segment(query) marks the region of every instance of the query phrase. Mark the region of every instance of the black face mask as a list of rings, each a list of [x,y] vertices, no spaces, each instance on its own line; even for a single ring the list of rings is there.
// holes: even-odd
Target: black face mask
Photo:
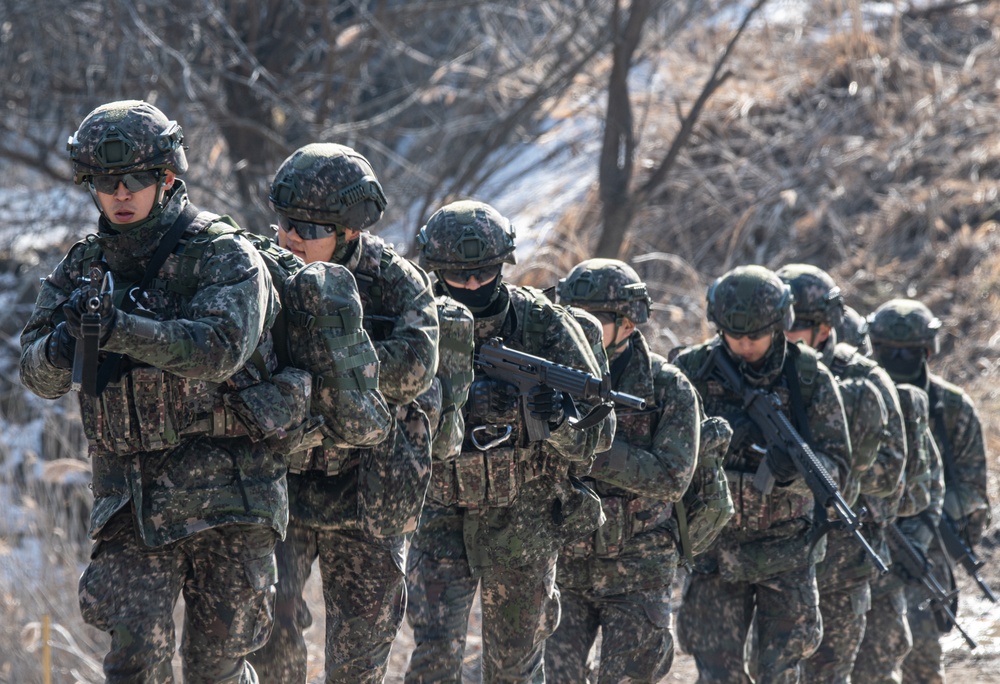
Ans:
[[[493,281],[475,290],[453,287],[445,283],[449,295],[456,300],[468,307],[470,311],[474,314],[482,313],[495,301],[499,291],[501,281],[501,277],[497,276]]]
[[[923,372],[926,359],[926,350],[921,347],[891,347],[879,346],[874,349],[876,359],[886,370],[895,382],[911,382],[920,378]]]

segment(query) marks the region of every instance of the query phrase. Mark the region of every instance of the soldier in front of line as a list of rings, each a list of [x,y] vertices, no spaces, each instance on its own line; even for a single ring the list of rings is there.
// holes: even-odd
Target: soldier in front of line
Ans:
[[[928,360],[939,351],[938,335],[942,322],[921,302],[911,299],[894,299],[882,304],[869,318],[869,330],[874,356],[897,382],[910,383],[926,391],[929,402],[929,426],[940,456],[944,480],[944,494],[942,514],[950,516],[969,545],[973,547],[981,541],[984,529],[990,524],[991,514],[987,490],[987,457],[981,423],[974,403],[967,393],[930,370]],[[944,663],[940,627],[931,610],[924,605],[926,596],[920,586],[907,586],[909,624],[913,637],[913,647],[903,666],[904,680],[938,684],[945,681]],[[913,533],[916,538],[924,537],[928,555],[943,586],[954,586],[949,561],[940,545],[936,527],[939,520],[932,509],[921,515],[924,531]]]
[[[232,220],[195,209],[180,178],[188,169],[181,127],[148,102],[129,100],[104,104],[88,114],[68,143],[75,183],[86,184],[100,213],[96,233],[77,243],[43,282],[34,309],[21,335],[20,379],[28,389],[45,398],[57,398],[71,389],[75,352],[82,347],[82,362],[97,373],[92,384],[84,367],[79,397],[92,466],[94,498],[90,531],[95,542],[88,567],[80,578],[79,599],[83,620],[111,636],[103,667],[107,683],[173,682],[174,610],[179,593],[185,598],[185,616],[181,655],[185,682],[201,684],[252,684],[258,679],[246,656],[263,644],[271,631],[276,573],[274,547],[288,520],[285,465],[251,424],[253,415],[236,411],[242,391],[251,390],[260,373],[248,363],[259,347],[267,362],[274,362],[268,332],[279,305],[267,268],[254,246],[234,230]],[[187,248],[197,241],[200,249],[193,265],[199,275],[190,290],[175,288],[177,274],[187,268]],[[85,322],[94,332],[94,356],[89,356]]]
[[[734,268],[714,282],[708,290],[708,319],[719,329],[717,338],[682,351],[674,361],[688,376],[704,400],[706,414],[725,417],[734,431],[724,466],[737,511],[712,548],[695,562],[678,615],[678,636],[683,648],[695,658],[701,682],[747,682],[744,646],[755,613],[760,644],[756,669],[759,681],[782,684],[802,681],[802,664],[818,647],[822,634],[815,564],[825,550],[824,541],[816,538],[815,501],[787,452],[775,445],[768,445],[745,409],[744,399],[711,377],[712,354],[726,355],[746,385],[775,394],[783,410],[835,481],[845,481],[851,459],[846,419],[835,379],[814,350],[786,342],[784,335],[794,321],[792,290],[773,271],[757,265]],[[776,482],[769,495],[761,491],[753,479],[763,460]]]
[[[672,503],[680,500],[690,483],[697,461],[700,432],[700,400],[689,380],[674,366],[651,351],[637,325],[648,321],[651,302],[644,284],[632,267],[618,260],[592,259],[576,265],[558,285],[558,303],[579,307],[597,317],[603,327],[603,345],[609,359],[612,388],[646,399],[649,409],[617,412],[617,430],[611,449],[599,455],[585,482],[600,495],[607,522],[594,534],[560,551],[557,578],[560,589],[561,620],[556,632],[545,642],[546,680],[550,682],[656,682],[670,670],[674,651],[670,630],[670,593],[679,553],[672,525]],[[587,657],[600,629],[602,640],[600,664],[594,680],[588,679]]]
[[[288,477],[290,520],[287,537],[277,548],[279,579],[274,633],[266,646],[251,657],[264,683],[306,682],[307,650],[304,633],[313,620],[302,593],[314,562],[318,557],[326,612],[326,682],[373,683],[384,680],[391,646],[405,613],[405,535],[415,527],[429,478],[431,440],[429,418],[416,399],[432,388],[437,365],[439,327],[435,302],[428,275],[366,230],[381,218],[387,200],[369,161],[352,148],[332,143],[312,143],[297,150],[280,165],[272,182],[269,199],[277,215],[278,243],[306,262],[330,262],[344,266],[355,276],[364,310],[364,326],[378,354],[378,387],[389,406],[390,436],[376,446],[354,449],[327,442],[312,451],[308,462],[293,467]],[[432,411],[441,412],[439,396]],[[363,360],[359,359],[358,372],[364,371]]]
[[[603,519],[598,496],[569,473],[589,471],[598,441],[612,434],[603,422],[579,431],[569,420],[589,407],[543,384],[532,388],[524,403],[533,418],[549,423],[550,437],[540,441],[528,441],[518,387],[476,372],[464,410],[466,436],[459,455],[448,462],[436,462],[421,523],[410,548],[408,581],[413,599],[407,616],[414,630],[415,647],[406,674],[406,682],[460,682],[469,616],[477,588],[482,596],[483,681],[545,682],[543,641],[555,629],[559,614],[559,595],[556,585],[556,561],[560,547],[594,531]],[[510,221],[489,204],[465,199],[439,208],[418,233],[422,265],[436,275],[436,290],[463,303],[475,317],[475,348],[496,337],[506,346],[600,376],[600,369],[590,344],[573,315],[536,291],[504,282],[502,265],[515,263],[515,231]]]
[[[849,344],[839,342],[837,329],[843,325],[845,308],[842,295],[831,275],[809,264],[788,264],[777,271],[778,276],[789,285],[795,298],[795,322],[785,335],[789,341],[802,343],[818,351],[823,362],[838,380],[848,420],[853,459],[850,485],[844,497],[852,504],[857,495],[869,514],[863,524],[863,534],[887,563],[888,553],[884,535],[884,525],[892,523],[903,491],[902,483],[907,451],[906,434],[899,397],[894,383],[884,370]],[[815,654],[805,661],[805,681],[844,684],[850,681],[857,653],[865,632],[866,616],[871,606],[871,589],[869,581],[877,575],[872,562],[847,530],[833,530],[827,536],[827,556],[816,566],[823,626],[823,639]]]

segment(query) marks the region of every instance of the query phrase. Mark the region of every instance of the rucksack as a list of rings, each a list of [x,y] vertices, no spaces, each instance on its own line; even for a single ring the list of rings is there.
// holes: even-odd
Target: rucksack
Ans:
[[[256,350],[250,360],[262,381],[226,396],[227,405],[286,457],[291,473],[318,467],[329,472],[333,465],[326,452],[352,446],[376,444],[386,437],[392,419],[378,389],[378,359],[362,323],[361,303],[352,274],[342,266],[326,262],[306,263],[268,238],[240,230],[229,218],[207,214],[211,224],[196,237],[181,244],[178,253],[189,266],[165,287],[181,294],[193,293],[197,282],[193,270],[213,238],[233,232],[249,240],[257,250],[268,269],[283,306],[271,329],[275,360],[265,358],[266,346]]]

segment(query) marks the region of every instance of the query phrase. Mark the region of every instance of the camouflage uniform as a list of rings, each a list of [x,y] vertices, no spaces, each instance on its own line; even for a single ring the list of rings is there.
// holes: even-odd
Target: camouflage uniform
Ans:
[[[101,213],[97,234],[77,243],[44,281],[33,312],[22,333],[21,378],[26,387],[45,398],[58,398],[71,388],[71,372],[56,348],[74,310],[63,304],[76,301],[77,284],[95,260],[115,277],[114,296],[101,299],[101,359],[120,358],[119,371],[97,395],[79,394],[93,472],[94,503],[90,532],[95,541],[90,563],[80,581],[80,606],[85,621],[113,637],[103,667],[108,682],[172,682],[174,643],[173,609],[179,592],[183,592],[186,608],[182,656],[186,682],[256,683],[257,679],[244,657],[265,642],[271,628],[275,578],[274,542],[284,532],[287,519],[285,465],[262,441],[254,440],[227,407],[227,383],[243,383],[248,376],[242,369],[265,335],[277,310],[277,297],[262,259],[251,243],[231,231],[208,242],[197,265],[200,278],[193,292],[180,293],[170,287],[184,260],[177,250],[170,254],[145,292],[134,292],[138,314],[123,311],[123,297],[141,278],[152,255],[171,227],[186,225],[182,246],[212,226],[196,221],[182,181],[166,189],[165,169],[182,174],[187,168],[180,127],[146,102],[126,101],[103,105],[89,114],[69,143],[77,183],[99,183],[108,172],[139,175],[121,176],[130,192],[144,172],[156,170],[156,198],[150,215],[130,224],[113,224]]]
[[[655,682],[668,672],[673,659],[673,641],[669,630],[671,586],[678,558],[671,517],[672,502],[680,500],[692,478],[698,452],[700,425],[700,401],[689,381],[676,368],[650,351],[642,334],[635,329],[621,348],[610,347],[613,389],[643,397],[650,408],[631,412],[616,411],[618,419],[616,437],[610,450],[599,455],[589,476],[583,480],[600,495],[607,522],[593,535],[561,549],[557,575],[560,591],[561,617],[558,629],[545,644],[546,680],[552,682],[578,683],[588,681],[587,657],[600,628],[602,639],[600,667],[595,682]],[[579,263],[559,285],[559,301],[615,318],[615,335],[625,316],[634,323],[647,322],[650,302],[643,283],[631,267],[619,261],[596,259]]]
[[[990,507],[986,489],[987,478],[985,445],[980,421],[974,403],[963,390],[929,371],[927,361],[930,355],[938,352],[937,332],[942,324],[926,306],[916,300],[894,299],[880,306],[870,317],[870,333],[875,354],[897,380],[912,383],[928,392],[930,429],[940,453],[945,486],[943,509],[956,521],[969,544],[977,544],[990,520]],[[909,621],[914,646],[904,664],[904,679],[936,684],[945,681],[940,631],[930,609],[919,609],[926,597],[919,586],[908,586],[907,591],[909,606]],[[928,555],[943,587],[955,587],[949,561],[937,540],[937,535],[921,530],[914,535],[926,537]],[[939,517],[929,510],[921,516],[923,525],[932,529],[938,524]]]
[[[386,201],[368,161],[352,149],[336,144],[311,144],[297,150],[277,169],[269,197],[281,221],[313,222],[334,227],[339,239],[331,260],[345,266],[357,279],[365,316],[364,325],[378,353],[380,389],[396,422],[388,439],[375,446],[352,449],[337,444],[318,448],[306,468],[288,475],[290,516],[288,536],[277,548],[279,575],[275,628],[269,643],[251,658],[264,683],[305,682],[308,652],[303,634],[313,620],[302,595],[315,558],[319,560],[326,614],[326,682],[381,682],[385,675],[390,649],[405,612],[404,534],[415,526],[429,475],[430,443],[428,417],[415,399],[431,388],[437,364],[438,323],[436,307],[427,275],[370,233],[362,232],[356,240],[347,240],[345,229],[362,231],[380,218]],[[416,476],[395,488],[383,485],[394,469]]]
[[[790,286],[795,297],[795,330],[810,330],[809,345],[820,350],[822,360],[838,381],[847,414],[853,457],[851,483],[845,490],[845,497],[852,506],[859,493],[870,515],[864,520],[863,534],[883,559],[889,559],[883,528],[893,520],[901,493],[906,454],[906,435],[898,393],[887,373],[849,344],[838,342],[838,332],[843,326],[847,313],[840,290],[827,272],[807,264],[790,264],[779,270],[777,275]],[[827,555],[816,567],[823,627],[823,639],[817,651],[805,662],[804,672],[809,682],[849,683],[855,659],[866,629],[866,616],[871,604],[870,579],[875,577],[874,565],[847,530],[834,529],[827,535]],[[829,337],[817,343],[817,335],[823,325],[829,326]]]
[[[902,680],[902,665],[913,644],[908,618],[906,587],[898,573],[894,572],[871,581],[872,607],[868,614],[865,634],[857,656],[852,674],[854,684],[899,684]],[[896,508],[884,509],[890,524],[901,522],[903,528],[907,527],[907,520],[920,521],[918,515],[925,510],[939,511],[943,494],[943,484],[939,456],[929,432],[928,417],[928,401],[926,393],[918,388],[905,383],[896,385],[906,429],[907,451],[903,482],[899,496],[886,501],[896,501]]]
[[[543,643],[558,623],[559,603],[555,582],[557,553],[562,545],[592,532],[601,522],[600,501],[590,489],[568,477],[571,466],[585,472],[591,467],[597,442],[608,431],[602,424],[580,431],[563,421],[550,422],[551,435],[547,440],[529,443],[514,395],[495,381],[477,376],[465,407],[466,439],[456,459],[435,463],[426,507],[410,550],[408,580],[413,600],[408,614],[416,644],[406,675],[406,682],[460,682],[468,619],[477,587],[482,591],[483,681],[544,682]],[[488,205],[463,200],[437,210],[420,232],[423,265],[437,274],[439,291],[463,302],[476,318],[475,348],[495,336],[512,348],[598,374],[599,369],[590,345],[572,315],[536,291],[502,283],[501,263],[514,263],[514,231],[509,221]],[[446,286],[445,273],[464,282],[478,274],[486,281],[480,289]],[[561,404],[553,395],[549,409]],[[540,411],[543,420],[555,413]]]
[[[835,379],[810,348],[785,343],[782,331],[792,325],[791,290],[772,272],[757,265],[733,269],[713,284],[708,293],[708,317],[723,332],[735,337],[771,335],[771,347],[755,368],[730,352],[723,336],[681,352],[674,362],[688,375],[703,398],[707,415],[725,417],[735,430],[726,461],[726,475],[738,510],[711,550],[698,559],[690,577],[678,615],[678,636],[685,650],[695,657],[701,682],[747,682],[743,648],[755,609],[761,647],[756,663],[760,682],[799,682],[802,662],[816,650],[822,635],[814,562],[825,550],[822,541],[813,547],[814,498],[799,478],[776,486],[770,495],[764,495],[752,484],[754,474],[764,457],[774,471],[776,455],[759,453],[763,440],[744,409],[742,398],[701,375],[710,353],[729,354],[749,385],[774,392],[834,479],[843,481],[851,458],[845,416]]]

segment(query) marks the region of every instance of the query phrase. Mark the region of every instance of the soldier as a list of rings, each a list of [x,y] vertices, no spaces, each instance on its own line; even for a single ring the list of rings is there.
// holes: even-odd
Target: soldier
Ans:
[[[644,283],[630,266],[618,260],[592,259],[580,263],[558,284],[559,303],[584,309],[597,317],[603,327],[603,345],[609,357],[613,389],[646,398],[649,409],[629,412],[617,411],[617,432],[611,449],[598,456],[586,483],[600,495],[607,522],[593,535],[562,549],[558,566],[561,613],[560,625],[545,645],[546,681],[576,683],[588,681],[587,658],[599,628],[603,637],[598,682],[656,682],[669,671],[674,651],[670,630],[670,591],[679,555],[671,524],[672,502],[679,501],[690,483],[697,460],[700,428],[700,401],[691,383],[678,369],[651,351],[636,325],[648,321],[650,300]]]
[[[842,295],[831,276],[817,267],[805,264],[789,264],[777,271],[777,275],[790,286],[794,299],[795,322],[785,336],[790,342],[802,342],[820,353],[823,362],[837,379],[847,413],[853,456],[851,493],[860,493],[870,515],[865,521],[863,534],[884,559],[888,558],[883,526],[891,522],[902,493],[901,485],[906,456],[906,436],[899,398],[894,384],[884,369],[862,355],[854,346],[839,342],[837,329],[843,325],[846,312]],[[833,530],[828,534],[826,558],[816,565],[823,627],[823,639],[818,649],[804,664],[805,679],[810,682],[848,683],[865,630],[866,615],[871,605],[870,578],[874,577],[875,569],[870,559],[858,549],[850,533],[844,530]]]
[[[350,147],[325,143],[302,146],[281,164],[271,184],[269,199],[278,216],[278,242],[308,263],[322,261],[344,265],[355,275],[364,308],[365,325],[379,357],[379,387],[396,419],[392,434],[380,445],[366,449],[347,449],[333,445],[320,446],[305,467],[289,474],[290,522],[286,539],[277,548],[279,579],[274,633],[266,646],[251,657],[265,683],[306,682],[307,651],[303,633],[312,620],[302,593],[315,559],[319,559],[326,613],[326,682],[381,682],[385,676],[390,648],[405,612],[404,535],[416,525],[430,472],[429,419],[415,399],[431,387],[437,365],[438,320],[428,275],[365,229],[379,221],[387,202],[369,161]]]
[[[910,383],[926,391],[929,399],[930,429],[940,453],[944,478],[943,512],[957,522],[959,530],[970,545],[978,544],[991,519],[986,487],[987,479],[986,452],[980,421],[973,401],[963,390],[930,371],[927,360],[939,350],[937,334],[942,324],[923,303],[910,299],[893,299],[883,304],[871,315],[869,331],[875,357],[896,381]],[[904,679],[934,684],[945,681],[943,658],[939,628],[931,610],[920,608],[926,597],[919,586],[909,586],[907,590],[909,605],[909,623],[913,636],[913,647],[904,664]],[[950,577],[949,563],[937,540],[935,515],[932,509],[922,516],[925,526],[935,533],[924,532],[930,559],[941,576],[943,586],[953,586],[954,578]]]
[[[791,420],[835,480],[843,481],[851,457],[844,413],[835,380],[813,349],[786,343],[783,333],[794,321],[791,290],[771,271],[758,265],[733,269],[714,282],[708,291],[708,318],[720,331],[717,338],[681,352],[674,362],[687,374],[704,400],[707,415],[726,417],[734,432],[726,460],[726,474],[736,506],[735,517],[722,532],[714,547],[695,562],[678,616],[678,636],[685,650],[695,656],[700,682],[745,682],[744,645],[755,607],[759,634],[758,681],[773,683],[800,682],[801,662],[816,650],[822,634],[814,563],[825,547],[814,538],[814,499],[786,452],[766,444],[744,408],[743,398],[708,377],[714,354],[727,354],[747,385],[774,393]],[[764,460],[777,483],[768,495],[754,484],[754,474]]]
[[[97,543],[78,587],[83,620],[112,636],[103,667],[107,682],[173,682],[171,661],[175,647],[173,613],[178,593],[183,592],[187,612],[181,649],[185,682],[243,684],[258,681],[245,656],[263,644],[271,629],[275,575],[274,545],[288,520],[285,465],[261,440],[254,440],[230,409],[226,388],[246,379],[242,369],[266,334],[278,306],[267,268],[251,243],[230,230],[213,238],[216,221],[192,207],[180,175],[188,169],[181,128],[155,107],[142,101],[119,101],[100,106],[86,117],[68,143],[76,184],[87,184],[100,213],[97,233],[76,244],[43,282],[33,312],[22,333],[21,378],[25,386],[44,398],[56,398],[69,391],[76,348],[83,348],[82,364],[102,363],[95,383],[79,395],[92,464],[94,496],[90,533]],[[201,275],[193,291],[178,292],[170,282],[181,267],[183,246],[197,240],[204,244],[196,267]],[[87,349],[93,338],[101,351],[95,359]],[[109,289],[87,294],[95,280]],[[81,319],[84,313],[99,319],[99,325]]]
[[[583,484],[568,477],[571,466],[585,473],[593,463],[595,445],[605,429],[601,424],[579,431],[567,420],[576,410],[572,400],[542,384],[531,390],[527,403],[534,418],[548,423],[551,433],[547,440],[529,442],[515,386],[477,374],[464,409],[466,432],[460,455],[447,464],[435,463],[429,499],[410,551],[408,579],[414,599],[408,617],[414,629],[415,648],[407,672],[406,682],[460,682],[468,619],[477,588],[482,587],[483,681],[544,682],[543,643],[558,623],[559,605],[555,579],[558,548],[595,530],[601,522],[600,500]],[[493,207],[477,201],[459,201],[440,208],[419,232],[422,264],[437,275],[436,289],[466,305],[476,318],[475,348],[498,336],[506,346],[599,375],[598,363],[578,323],[564,308],[554,305],[537,291],[503,283],[502,264],[515,263],[514,226]]]

